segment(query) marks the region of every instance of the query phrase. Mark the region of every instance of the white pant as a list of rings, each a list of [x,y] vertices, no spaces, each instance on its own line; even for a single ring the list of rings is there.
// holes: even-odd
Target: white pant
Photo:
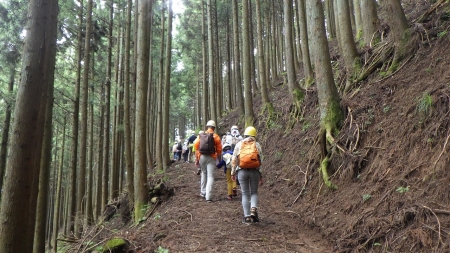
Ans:
[[[214,173],[216,169],[215,159],[212,156],[208,155],[202,155],[201,154],[199,163],[201,170],[201,193],[206,195],[205,196],[206,201],[207,200],[211,200],[212,190],[214,182]]]
[[[260,177],[260,172],[256,169],[238,169],[237,176],[240,184],[242,195],[242,205],[245,217],[250,216],[250,207],[254,207],[257,208],[259,200],[258,193],[258,189]]]

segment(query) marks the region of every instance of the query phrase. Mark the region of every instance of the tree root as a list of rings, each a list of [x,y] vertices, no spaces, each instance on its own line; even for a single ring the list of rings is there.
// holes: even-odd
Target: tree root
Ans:
[[[322,156],[323,158],[320,165],[320,172],[321,172],[324,183],[327,187],[333,190],[337,190],[337,186],[332,183],[329,178],[328,171],[329,163],[331,159],[330,153],[328,152],[326,147],[327,141],[331,144],[335,143],[334,142],[334,139],[331,134],[331,132],[324,129],[321,129],[319,134],[319,138],[321,147]]]

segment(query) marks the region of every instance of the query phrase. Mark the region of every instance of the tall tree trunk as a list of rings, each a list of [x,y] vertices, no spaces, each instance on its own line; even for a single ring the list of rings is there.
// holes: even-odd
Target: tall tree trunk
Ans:
[[[405,47],[411,35],[406,32],[408,29],[408,21],[404,13],[400,0],[381,0],[380,2],[383,8],[387,14],[388,23],[390,27],[394,42],[395,49],[395,53],[393,63],[390,70],[393,71],[398,67],[397,65],[400,60],[404,58],[408,51]]]
[[[205,8],[205,4],[206,6],[205,0],[202,0],[202,107],[202,112],[201,117],[202,115],[201,121],[204,123],[199,125],[202,126],[206,124],[206,120],[210,117],[208,109],[209,108],[208,103],[209,94],[208,87],[208,83],[207,79],[208,71],[207,42],[207,33],[205,17],[206,13]]]
[[[215,52],[214,43],[214,34],[213,21],[214,17],[213,12],[213,0],[207,0],[207,13],[208,35],[208,61],[209,93],[209,105],[210,119],[217,122],[216,99],[216,91],[217,85],[215,80],[214,61],[215,61],[214,56],[214,50]]]
[[[82,232],[82,222],[81,220],[85,211],[83,206],[86,190],[86,181],[87,159],[87,131],[88,95],[90,55],[90,41],[92,29],[91,21],[92,19],[92,10],[93,0],[88,0],[86,19],[86,26],[84,50],[82,87],[81,106],[81,122],[80,141],[79,164],[77,182],[77,213],[75,223],[75,235],[80,236]]]
[[[336,0],[325,0],[323,4],[325,5],[326,23],[327,31],[329,34],[329,38],[332,39],[336,38],[336,33],[337,27],[335,21],[335,9],[334,4]]]
[[[362,36],[363,27],[362,29],[363,22],[361,13],[361,9],[360,0],[352,0],[353,2],[353,14],[355,22],[355,29],[356,37],[355,35],[356,40],[359,40]]]
[[[135,195],[134,204],[134,219],[137,223],[145,214],[145,206],[147,203],[148,196],[147,173],[146,150],[146,113],[148,73],[149,65],[149,43],[151,31],[149,29],[148,19],[150,19],[151,11],[149,13],[149,4],[151,9],[154,2],[143,1],[139,1],[139,18],[137,48],[137,78],[136,109],[135,132],[135,143],[134,154],[135,160],[134,169],[135,167],[134,180]]]
[[[93,219],[93,206],[92,202],[93,198],[93,154],[94,153],[93,149],[95,141],[94,140],[94,105],[91,100],[89,103],[88,117],[89,131],[88,129],[89,140],[87,150],[88,154],[87,159],[87,177],[85,207],[85,211],[84,226],[85,228],[89,227],[92,223]],[[95,65],[94,61],[95,57],[95,52],[92,52],[93,55],[91,64],[92,69],[91,74],[92,72],[92,80],[95,80]],[[94,95],[94,85],[90,85],[90,96],[93,97]],[[95,38],[92,39],[95,40]]]
[[[36,212],[36,221],[34,235],[33,253],[45,252],[45,243],[46,239],[45,237],[49,198],[50,179],[52,140],[52,130],[53,90],[53,82],[47,86],[47,94],[45,98],[46,105],[45,112],[45,123],[43,144],[40,164],[39,183],[39,187]]]
[[[124,72],[124,126],[125,126],[124,131],[125,166],[126,176],[126,183],[129,200],[131,205],[134,200],[134,185],[133,181],[134,173],[132,166],[133,162],[132,157],[132,149],[131,122],[131,101],[130,87],[131,83],[130,78],[131,72],[130,74],[131,56],[130,52],[131,34],[131,10],[133,6],[132,0],[127,0],[127,13],[126,17],[125,40],[125,48],[124,55],[125,53]]]
[[[268,110],[269,114],[274,110],[273,106],[269,98],[267,89],[266,70],[265,62],[264,57],[265,49],[264,51],[263,34],[263,27],[262,20],[261,3],[260,5],[261,0],[256,0],[256,8],[257,30],[257,41],[258,63],[258,76],[259,84],[261,95],[264,105],[264,110]]]
[[[164,169],[165,167],[164,152],[168,152],[168,150],[163,150],[163,112],[162,114],[164,100],[163,95],[164,68],[164,61],[165,31],[165,14],[164,10],[165,0],[162,0],[161,6],[161,36],[160,34],[161,41],[160,45],[159,66],[159,76],[157,92],[158,94],[157,98],[158,98],[157,114],[156,145],[156,158],[157,164],[159,168]]]
[[[303,65],[305,82],[303,88],[309,88],[313,82],[314,76],[311,61],[310,53],[309,48],[309,44],[306,13],[305,0],[297,0],[298,10],[298,15],[300,23],[300,36],[302,56]]]
[[[320,116],[320,136],[326,137],[327,141],[334,144],[333,134],[337,132],[343,119],[343,113],[340,107],[340,100],[337,89],[334,82],[328,44],[326,35],[324,15],[321,0],[315,0],[313,1],[308,1],[309,5],[309,16],[307,21],[311,23],[312,31],[312,38],[311,36],[312,45],[315,49],[315,54],[314,63],[316,74]],[[328,161],[330,158],[330,154],[323,154],[321,167],[322,175],[326,185],[331,188],[335,187],[328,179],[327,169]],[[326,148],[326,143],[322,143],[324,151]]]
[[[378,26],[377,5],[375,0],[364,0],[360,2],[360,6],[362,21],[362,36],[365,46],[372,46],[378,43],[380,38],[378,31]]]
[[[36,217],[37,185],[40,165],[45,119],[46,98],[48,91],[48,87],[53,85],[54,78],[56,47],[56,29],[58,10],[58,0],[29,0],[27,31],[24,45],[22,65],[22,75],[17,94],[9,153],[6,169],[3,191],[2,201],[0,207],[0,243],[3,252],[32,252],[35,221]]]
[[[65,233],[68,234],[74,230],[74,226],[77,207],[76,200],[77,192],[76,188],[77,182],[76,174],[77,170],[78,146],[79,128],[79,120],[80,100],[81,72],[82,42],[83,44],[82,38],[83,10],[83,6],[84,1],[82,0],[80,2],[78,16],[79,22],[77,38],[77,48],[76,67],[77,65],[76,79],[73,110],[72,125],[72,149],[70,171],[70,184],[69,203],[68,210],[69,212],[67,225],[65,229]]]
[[[12,101],[7,101],[7,104],[5,112],[5,117],[3,125],[3,130],[0,149],[0,189],[2,189],[3,185],[3,180],[5,172],[7,156],[7,151],[9,135],[10,124],[11,122],[12,105]],[[14,84],[15,78],[15,74],[16,62],[14,62],[11,67],[10,72],[10,76],[8,86],[8,93],[12,95]]]
[[[236,76],[236,100],[238,111],[240,115],[245,115],[244,100],[242,90],[241,64],[240,53],[239,42],[240,44],[239,29],[238,8],[238,4],[237,0],[232,0],[233,8],[233,21],[234,55],[234,59],[233,64],[235,69],[234,69]]]
[[[302,102],[304,95],[298,84],[296,80],[296,75],[294,65],[293,41],[292,26],[293,21],[292,16],[292,0],[284,0],[284,18],[285,36],[284,38],[286,54],[285,52],[287,78],[289,90],[293,103],[298,111],[300,108],[300,103]]]
[[[254,117],[252,92],[251,75],[250,38],[249,21],[250,23],[249,14],[249,0],[244,0],[242,4],[243,4],[242,12],[243,26],[242,32],[243,38],[243,67],[244,85],[245,101],[244,99],[245,105],[244,107],[245,111],[245,126],[253,126]]]
[[[170,83],[171,73],[172,41],[172,23],[173,19],[172,0],[168,0],[168,18],[167,37],[166,52],[164,66],[164,88],[163,125],[163,140],[162,144],[163,156],[163,167],[166,171],[170,163],[169,142],[169,120],[170,98],[170,88],[171,84]]]
[[[359,60],[359,56],[357,50],[356,45],[353,38],[353,34],[351,24],[349,7],[348,0],[337,0],[337,5],[339,24],[339,38],[342,52],[341,53],[343,57],[349,79],[354,76],[355,72],[358,72],[360,67]]]
[[[63,128],[62,139],[62,145],[59,163],[59,167],[57,171],[56,181],[55,182],[56,188],[55,197],[54,195],[55,203],[53,209],[54,214],[53,219],[53,228],[52,226],[53,235],[51,239],[51,252],[56,253],[57,251],[57,243],[58,231],[60,223],[59,224],[60,215],[61,201],[62,193],[61,195],[62,177],[64,165],[65,142],[66,136],[66,121],[68,117],[64,116]]]

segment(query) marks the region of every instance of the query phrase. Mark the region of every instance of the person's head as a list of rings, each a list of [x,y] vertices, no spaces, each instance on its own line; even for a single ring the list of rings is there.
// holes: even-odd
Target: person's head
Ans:
[[[216,127],[216,125],[215,121],[211,120],[209,120],[206,125],[207,128],[211,128],[213,131]]]
[[[231,150],[231,145],[229,143],[225,143],[222,148],[223,152],[225,152],[229,150]]]
[[[256,137],[257,133],[256,127],[255,129],[253,126],[250,126],[246,128],[244,132],[244,137]]]
[[[239,131],[237,126],[235,125],[231,127],[231,135],[235,135],[233,136],[239,135]]]

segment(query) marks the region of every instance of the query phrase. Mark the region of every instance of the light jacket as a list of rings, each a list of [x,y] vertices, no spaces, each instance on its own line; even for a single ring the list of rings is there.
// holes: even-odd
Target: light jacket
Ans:
[[[254,137],[248,137],[238,142],[235,147],[233,154],[232,161],[231,160],[232,166],[231,175],[235,175],[237,171],[241,169],[239,166],[238,161],[238,155],[239,157],[241,147],[243,142],[248,139],[251,138],[256,142],[256,147],[259,153],[260,158],[262,164],[263,158],[261,146],[256,140]],[[261,178],[262,176],[262,169],[260,165],[260,167],[256,169],[261,173]]]

